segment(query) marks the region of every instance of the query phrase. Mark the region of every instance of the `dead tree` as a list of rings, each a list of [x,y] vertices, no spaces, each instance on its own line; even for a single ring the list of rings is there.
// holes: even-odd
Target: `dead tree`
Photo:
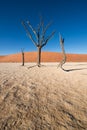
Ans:
[[[24,22],[23,20],[22,23],[23,27],[24,25],[24,29],[25,29],[28,36],[36,47],[37,47],[38,54],[37,57],[37,66],[40,67],[41,57],[41,51],[42,47],[44,47],[52,36],[54,35],[55,31],[54,31],[48,36],[46,36],[46,32],[49,27],[51,24],[50,22],[47,26],[44,26],[44,24],[43,20],[40,20],[40,24],[38,26],[36,30],[33,28],[29,21]]]
[[[24,49],[21,49],[22,55],[22,66],[24,66],[25,59],[24,58]]]
[[[63,68],[64,63],[65,65],[66,60],[66,56],[64,46],[64,38],[62,38],[61,34],[59,34],[59,38],[60,44],[62,51],[62,56],[63,56],[62,60],[59,64],[58,67],[61,67],[62,70],[66,70]]]

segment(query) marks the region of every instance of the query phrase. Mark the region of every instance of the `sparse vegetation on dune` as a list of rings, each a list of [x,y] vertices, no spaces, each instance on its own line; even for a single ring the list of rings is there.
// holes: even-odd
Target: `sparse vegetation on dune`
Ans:
[[[87,77],[86,79],[87,71],[87,64],[85,63],[81,63],[77,64],[73,63],[66,63],[64,67],[65,69],[69,69],[69,72],[62,71],[61,69],[57,69],[57,67],[55,63],[44,63],[42,67],[41,68],[35,67],[34,68],[34,64],[25,64],[25,67],[21,67],[21,63],[11,64],[12,63],[5,64],[7,63],[1,63],[0,66],[0,130],[86,130],[87,128]]]

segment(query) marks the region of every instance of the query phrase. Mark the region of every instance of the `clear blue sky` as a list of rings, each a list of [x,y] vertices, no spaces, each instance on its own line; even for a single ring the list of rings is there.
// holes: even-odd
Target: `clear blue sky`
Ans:
[[[22,20],[30,20],[31,24],[36,28],[36,27],[39,22],[39,17],[41,14],[43,18],[46,25],[49,21],[53,21],[53,25],[49,28],[48,32],[50,35],[51,31],[56,30],[56,32],[54,36],[42,50],[45,51],[59,52],[61,51],[59,41],[58,33],[60,32],[64,38],[65,40],[65,49],[67,53],[83,53],[87,54],[87,0],[0,0],[0,55],[2,55],[18,53],[22,50],[20,49],[23,48],[28,52],[29,51],[34,51],[38,50],[36,48],[31,41],[27,36],[25,31],[21,23]]]

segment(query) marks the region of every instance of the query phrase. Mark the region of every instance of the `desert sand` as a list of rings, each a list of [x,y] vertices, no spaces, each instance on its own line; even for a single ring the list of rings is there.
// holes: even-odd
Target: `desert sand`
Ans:
[[[42,52],[41,55],[41,62],[60,62],[62,59],[62,53],[52,52]],[[0,56],[0,62],[22,62],[22,54],[20,53],[16,53],[18,54],[12,54],[4,56]],[[87,62],[87,54],[66,54],[67,58],[67,62]],[[24,52],[25,62],[36,62],[37,60],[37,52]]]
[[[83,63],[65,63],[64,68],[68,71],[64,71],[59,68],[57,68],[58,63],[42,63],[42,65],[40,68],[36,66],[36,63],[26,63],[24,67],[19,63],[0,63],[0,130],[87,130],[87,62]]]

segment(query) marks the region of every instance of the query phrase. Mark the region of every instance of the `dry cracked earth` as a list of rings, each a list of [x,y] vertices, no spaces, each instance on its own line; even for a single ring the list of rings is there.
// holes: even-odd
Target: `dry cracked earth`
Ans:
[[[64,67],[68,71],[63,71],[59,68],[57,68],[57,63],[43,63],[44,65],[39,68],[33,63],[34,64],[28,64],[26,63],[24,67],[19,63],[0,63],[0,130],[87,130],[87,63],[66,63]]]

